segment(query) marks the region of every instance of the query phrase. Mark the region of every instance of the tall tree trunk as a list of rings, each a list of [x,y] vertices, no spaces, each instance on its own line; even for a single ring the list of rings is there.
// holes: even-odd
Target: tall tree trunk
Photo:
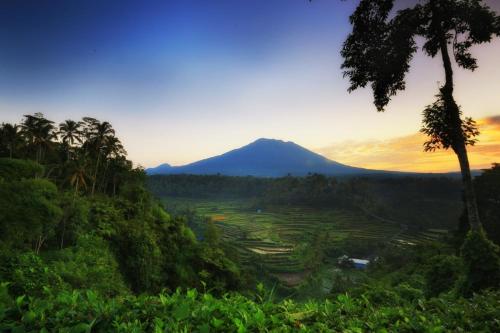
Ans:
[[[93,178],[93,182],[92,186],[91,195],[93,196],[95,192],[95,188],[97,180],[97,176],[98,170],[100,159],[100,150],[98,153],[96,164],[96,166]]]
[[[100,183],[99,189],[103,192],[101,193],[105,193],[107,183],[106,178],[109,165],[109,160],[106,159],[106,163],[101,184]]]
[[[445,111],[447,114],[447,118],[451,123],[451,129],[452,147],[459,160],[468,219],[471,230],[477,231],[482,228],[479,216],[475,193],[472,180],[466,145],[462,129],[462,121],[460,117],[460,110],[453,96],[454,83],[453,82],[453,71],[449,53],[447,40],[443,32],[440,42],[440,47],[446,79],[445,85],[441,89],[442,94],[445,106]]]
[[[39,254],[40,251],[42,246],[45,241],[45,237],[41,235],[40,235],[37,240],[35,246],[35,253],[38,254]]]
[[[40,163],[41,155],[41,146],[38,146],[36,154],[36,162],[39,163]]]
[[[62,227],[61,238],[60,245],[60,249],[63,249],[64,245],[64,239],[66,227],[66,216],[63,216],[63,219],[62,223],[63,223]]]
[[[79,178],[77,178],[76,181],[75,190],[73,196],[73,203],[78,192],[79,186]]]

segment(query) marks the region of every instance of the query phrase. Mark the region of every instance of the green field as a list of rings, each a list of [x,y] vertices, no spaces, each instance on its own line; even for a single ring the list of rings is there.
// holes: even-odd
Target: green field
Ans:
[[[240,200],[211,200],[172,197],[163,199],[164,204],[171,211],[190,209],[195,211],[197,215],[208,217],[221,229],[223,241],[237,253],[240,260],[244,265],[256,265],[290,286],[297,285],[308,276],[307,258],[304,254],[313,245],[315,237],[320,234],[327,238],[328,245],[341,247],[346,241],[370,244],[375,244],[384,242],[407,246],[435,240],[446,234],[446,230],[431,229],[420,232],[410,232],[405,226],[369,216],[362,212],[358,212],[328,209],[316,209],[304,207],[286,207],[280,206],[264,209],[257,208],[250,201]],[[330,258],[333,263],[336,258]]]

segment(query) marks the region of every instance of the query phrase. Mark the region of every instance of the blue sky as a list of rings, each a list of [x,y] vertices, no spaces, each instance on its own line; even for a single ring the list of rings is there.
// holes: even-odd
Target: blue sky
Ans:
[[[134,161],[146,166],[167,162],[181,164],[224,152],[264,136],[291,140],[313,149],[351,140],[385,139],[413,133],[419,129],[421,109],[432,100],[442,73],[439,62],[419,55],[412,64],[416,68],[409,77],[407,91],[396,97],[385,115],[376,113],[371,102],[371,92],[367,90],[347,94],[347,83],[342,77],[339,50],[350,29],[347,19],[358,1],[315,0],[311,3],[305,0],[251,0],[105,1],[4,1],[0,3],[0,110],[2,121],[19,121],[24,113],[40,112],[57,121],[89,115],[112,122]],[[477,50],[480,68],[476,74],[457,72],[459,99],[467,114],[483,118],[500,113],[500,103],[495,95],[500,89],[500,72],[496,66],[500,45],[496,42]],[[486,79],[492,81],[486,89],[480,83]]]

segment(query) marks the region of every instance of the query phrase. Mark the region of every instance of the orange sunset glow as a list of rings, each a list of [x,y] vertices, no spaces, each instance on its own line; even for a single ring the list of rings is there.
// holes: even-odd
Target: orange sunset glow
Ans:
[[[316,151],[331,159],[350,165],[373,169],[422,172],[446,172],[459,170],[458,160],[452,150],[441,150],[433,152],[423,152],[423,144],[426,140],[426,136],[420,132],[412,135],[398,137],[386,140],[354,141],[348,141],[337,143],[331,146],[318,149]],[[477,121],[481,133],[475,146],[469,147],[469,155],[471,168],[476,169],[489,168],[493,162],[500,162],[500,115],[481,119]]]

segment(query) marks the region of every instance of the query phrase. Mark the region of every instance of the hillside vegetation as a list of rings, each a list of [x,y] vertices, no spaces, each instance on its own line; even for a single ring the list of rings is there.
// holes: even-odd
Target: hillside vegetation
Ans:
[[[380,212],[356,186],[371,181],[339,182],[320,176],[272,180],[222,178],[235,184],[234,189],[250,181],[265,188],[260,197],[243,185],[240,190],[250,192],[243,205],[218,199],[155,199],[147,190],[145,172],[126,159],[126,153],[110,124],[89,117],[77,122],[68,121],[57,126],[39,114],[25,116],[20,125],[2,124],[0,139],[0,331],[13,332],[296,332],[415,332],[500,331],[500,308],[498,247],[481,234],[459,234],[457,244],[466,239],[462,248],[442,239],[425,237],[410,246],[403,246],[394,239],[385,242],[366,271],[355,270],[348,262],[339,264],[331,260],[337,253],[362,254],[360,244],[375,240],[385,240],[399,229],[373,216]],[[486,231],[495,230],[498,189],[498,165],[477,179]],[[311,272],[295,290],[281,274],[295,270]],[[195,189],[210,178],[187,178]],[[196,206],[191,210],[180,207],[186,203]],[[265,268],[258,271],[250,261]],[[365,203],[368,210],[357,209]],[[320,192],[321,184],[330,184]],[[395,185],[387,181],[388,189]]]
[[[315,209],[322,208],[346,210],[360,212],[402,224],[414,230],[422,230],[432,228],[456,229],[458,219],[462,211],[461,190],[460,180],[453,177],[381,176],[344,178],[328,177],[317,173],[303,177],[261,178],[253,177],[233,177],[217,175],[155,175],[147,178],[147,187],[156,197],[170,197],[216,200],[228,200],[243,199],[253,201],[255,208],[264,208],[268,206],[301,206]]]

